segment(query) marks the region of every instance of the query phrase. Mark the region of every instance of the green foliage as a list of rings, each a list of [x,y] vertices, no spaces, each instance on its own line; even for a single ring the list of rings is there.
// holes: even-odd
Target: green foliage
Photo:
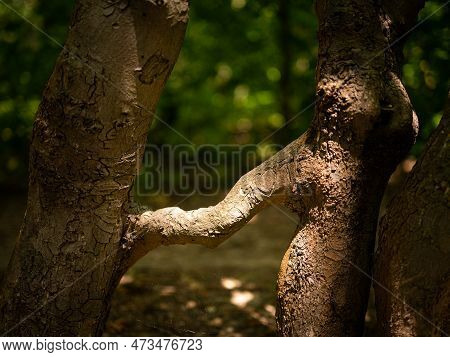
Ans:
[[[11,186],[24,186],[27,180],[26,175],[29,142],[34,116],[41,98],[41,94],[50,75],[61,48],[4,5],[0,4],[0,128],[0,184]],[[67,24],[72,5],[72,1],[52,1],[46,2],[34,0],[21,1],[17,0],[7,2],[13,8],[38,27],[42,29],[60,42],[64,42],[67,30]]]
[[[287,17],[283,18],[279,10],[280,0],[226,0],[222,1],[195,1],[191,3],[190,22],[185,43],[179,60],[169,81],[158,109],[158,116],[196,144],[246,143],[287,143],[304,131],[313,115],[313,108],[301,111],[314,101],[314,74],[317,51],[316,30],[317,24],[311,1],[302,0],[289,3]],[[2,4],[0,6],[0,185],[24,185],[26,181],[27,153],[33,119],[45,84],[51,72],[60,49],[56,44]],[[448,89],[448,52],[449,30],[446,24],[447,9],[442,9],[428,19],[413,32],[405,48],[406,63],[403,68],[405,82],[421,121],[422,131],[414,153],[419,153],[426,138],[439,121]],[[8,4],[60,43],[64,42],[73,1],[8,0]],[[156,119],[148,139],[153,143],[187,143],[184,139]],[[429,1],[420,18],[425,18],[442,5],[442,1]],[[286,118],[281,103],[286,100],[292,115],[303,112],[285,126],[291,117]],[[288,80],[288,92],[281,90],[283,78]],[[282,32],[282,23],[287,24],[288,33]],[[286,57],[289,66],[282,66]]]
[[[444,1],[428,1],[419,16],[419,23],[423,21],[416,30],[411,33],[404,50],[405,62],[403,69],[403,79],[419,119],[421,128],[417,143],[412,151],[414,155],[418,155],[422,150],[427,138],[439,122],[442,116],[450,84],[449,80],[450,70],[449,62],[450,34],[448,25],[449,13],[448,5],[442,8]]]
[[[159,112],[162,119],[172,124],[196,144],[209,143],[235,143],[239,144],[258,143],[277,129],[281,128],[289,118],[283,117],[280,106],[280,83],[283,54],[280,50],[281,42],[288,39],[281,38],[277,1],[262,0],[258,1],[233,0],[214,2],[206,1],[194,2],[191,7],[191,19],[182,53],[167,87],[166,95],[162,99]],[[292,93],[289,98],[292,112],[296,113],[314,100],[314,74],[317,45],[315,38],[316,21],[310,1],[302,1],[293,8],[289,15],[291,34],[289,49],[293,54],[289,72]],[[289,130],[285,130],[281,142],[286,143],[306,128],[311,116],[310,112],[296,119]],[[156,130],[150,135],[152,142],[186,142],[175,133],[169,133],[165,130]],[[155,123],[158,128],[163,129],[162,123]]]

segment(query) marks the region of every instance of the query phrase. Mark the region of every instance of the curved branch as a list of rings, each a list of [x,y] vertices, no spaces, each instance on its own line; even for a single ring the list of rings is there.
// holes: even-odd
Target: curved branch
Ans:
[[[270,204],[270,202],[279,202],[284,200],[291,183],[290,166],[294,164],[294,155],[303,144],[305,135],[289,145],[265,162],[243,176],[239,180],[223,200],[214,206],[189,211],[185,211],[177,207],[166,208],[155,211],[146,211],[138,215],[128,215],[129,225],[125,234],[123,247],[129,250],[129,261],[131,265],[149,251],[161,245],[190,244],[197,244],[212,248],[216,247],[240,229],[255,215]]]

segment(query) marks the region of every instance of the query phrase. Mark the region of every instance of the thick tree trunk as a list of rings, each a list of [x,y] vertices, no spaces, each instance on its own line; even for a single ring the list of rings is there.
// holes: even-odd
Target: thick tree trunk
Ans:
[[[402,189],[391,202],[381,223],[379,248],[377,255],[375,278],[379,282],[375,286],[377,314],[380,334],[390,336],[448,336],[450,329],[450,192],[449,184],[450,172],[450,159],[450,100],[440,124],[430,139],[424,153],[409,175]]]
[[[7,335],[93,335],[101,333],[109,309],[110,297],[128,263],[122,261],[122,237],[131,188],[147,137],[147,131],[162,89],[179,54],[187,22],[187,0],[154,1],[150,0],[124,1],[107,1],[79,0],[75,8],[67,41],[43,95],[43,99],[36,117],[31,145],[29,191],[27,210],[20,236],[7,272],[0,303],[0,330]]]
[[[299,214],[300,222],[297,232],[283,259],[278,280],[278,326],[281,335],[321,336],[362,335],[370,285],[371,263],[379,206],[387,180],[395,167],[413,143],[417,129],[417,123],[407,95],[399,78],[398,59],[390,45],[398,36],[393,20],[376,1],[342,0],[338,1],[318,0],[316,6],[319,23],[319,54],[317,70],[317,96],[316,115],[306,141],[308,149],[296,157],[296,170],[291,173],[297,179],[298,194],[290,198],[290,207]]]

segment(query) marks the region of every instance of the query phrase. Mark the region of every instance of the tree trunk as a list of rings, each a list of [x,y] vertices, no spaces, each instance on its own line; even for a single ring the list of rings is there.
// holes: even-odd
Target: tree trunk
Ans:
[[[290,198],[290,207],[299,214],[300,224],[281,265],[278,282],[278,305],[277,320],[280,334],[286,336],[333,336],[362,334],[370,286],[371,264],[379,205],[389,176],[413,143],[417,130],[417,123],[407,95],[400,80],[398,51],[390,47],[401,33],[394,23],[394,19],[375,1],[342,0],[338,1],[318,0],[315,4],[319,22],[319,54],[317,70],[317,100],[315,118],[306,140],[308,149],[296,157],[296,171],[291,173],[297,179],[297,194]]]
[[[449,202],[450,154],[449,142],[450,128],[449,122],[450,110],[450,101],[448,101],[446,110],[440,124],[430,139],[423,154],[409,175],[402,189],[391,202],[380,226],[380,239],[375,272],[375,285],[377,316],[380,334],[387,336],[448,336],[450,329],[450,210]]]
[[[7,272],[0,303],[0,330],[9,335],[100,335],[108,313],[111,295],[127,264],[122,262],[122,237],[129,199],[129,195],[146,140],[149,126],[162,89],[178,56],[184,36],[187,20],[188,0],[155,1],[151,0],[127,1],[107,1],[79,0],[76,5],[67,41],[45,90],[35,121],[31,145],[28,205],[20,235]]]

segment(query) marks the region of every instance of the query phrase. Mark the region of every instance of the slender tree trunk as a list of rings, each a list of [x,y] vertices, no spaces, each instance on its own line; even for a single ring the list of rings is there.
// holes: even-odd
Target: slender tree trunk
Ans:
[[[79,0],[76,5],[67,41],[45,90],[35,121],[31,146],[28,205],[21,233],[7,272],[0,303],[0,330],[9,335],[95,335],[101,333],[108,313],[111,294],[127,266],[121,262],[122,246],[121,238],[137,163],[141,160],[150,122],[162,89],[179,54],[186,26],[188,5],[186,0],[158,1],[107,1]]]
[[[399,78],[399,57],[390,46],[400,33],[392,18],[378,2],[361,0],[317,0],[316,7],[319,23],[319,54],[317,69],[317,100],[315,118],[306,140],[308,149],[296,158],[296,171],[292,172],[297,181],[296,195],[290,198],[290,207],[299,214],[300,222],[297,232],[283,259],[278,280],[278,325],[280,335],[321,336],[362,335],[370,285],[371,263],[379,206],[387,180],[397,164],[408,151],[414,140],[417,130],[417,123],[407,95]]]
[[[450,101],[448,101],[446,110],[440,124],[431,137],[423,154],[409,175],[402,189],[391,202],[381,223],[379,248],[377,255],[375,278],[378,282],[375,286],[377,314],[380,334],[388,336],[447,336],[450,332],[450,192],[449,184],[450,172],[449,164],[450,160]]]

